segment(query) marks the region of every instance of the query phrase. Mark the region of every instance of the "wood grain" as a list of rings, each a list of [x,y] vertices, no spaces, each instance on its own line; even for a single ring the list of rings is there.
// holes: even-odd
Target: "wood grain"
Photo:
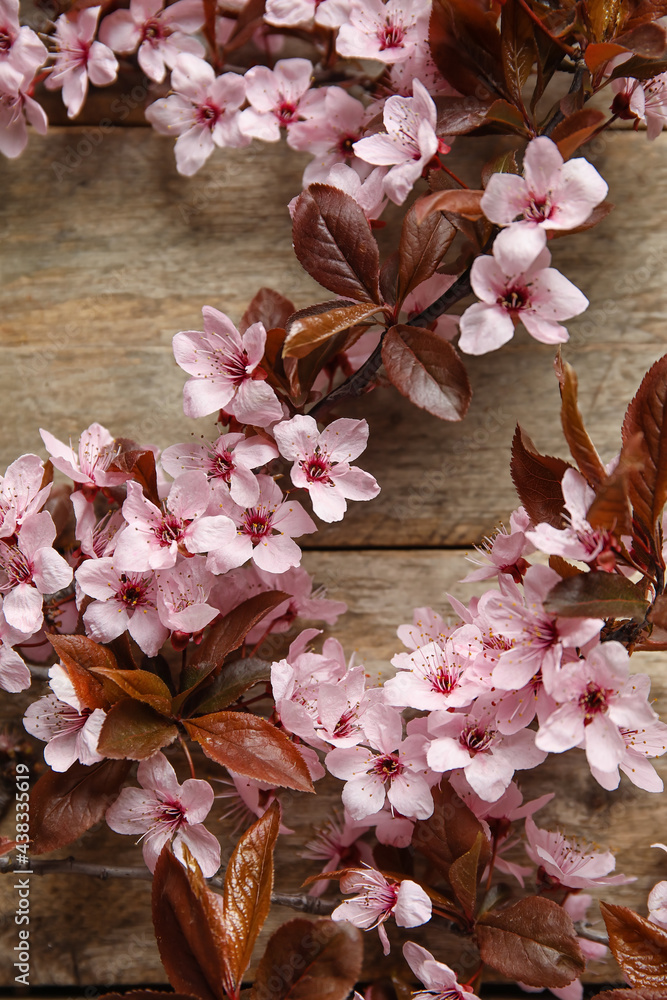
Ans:
[[[173,361],[169,344],[175,331],[200,327],[202,304],[211,303],[237,319],[260,284],[273,286],[302,306],[327,296],[304,274],[292,253],[287,201],[297,192],[304,158],[279,145],[217,152],[193,179],[175,172],[172,144],[146,129],[54,128],[44,140],[34,135],[21,160],[0,162],[0,255],[3,364],[0,373],[4,420],[0,434],[0,467],[27,449],[44,453],[38,433],[39,425],[66,440],[96,419],[118,434],[165,445],[211,429],[211,420],[192,422],[182,416],[181,391],[185,376]],[[309,544],[331,547],[453,546],[474,543],[515,507],[508,469],[509,444],[518,419],[543,450],[562,454],[557,384],[550,370],[554,351],[519,332],[509,346],[468,362],[474,393],[470,413],[462,424],[448,425],[413,407],[391,390],[381,390],[347,408],[347,414],[369,416],[372,438],[363,464],[379,479],[383,492],[373,504],[356,504],[341,525],[325,526]],[[553,242],[554,264],[580,285],[591,301],[590,311],[570,324],[572,338],[565,353],[580,375],[582,408],[601,453],[608,460],[618,448],[620,419],[644,371],[665,349],[667,227],[661,202],[647,193],[661,191],[667,181],[666,136],[648,144],[644,136],[620,131],[600,137],[587,153],[606,178],[617,209],[597,230]],[[451,155],[453,168],[475,183],[476,169],[499,140],[458,140]],[[391,223],[379,236],[390,247],[394,229]]]
[[[33,955],[32,986],[161,982],[164,978],[151,932],[148,883],[104,882],[80,876],[46,876],[32,878],[31,921]],[[371,683],[392,673],[389,658],[402,648],[394,632],[398,624],[411,619],[412,607],[428,604],[446,614],[446,591],[465,600],[481,587],[456,583],[470,568],[462,553],[400,551],[370,553],[361,551],[308,553],[305,564],[318,583],[326,584],[331,597],[348,601],[350,609],[334,629],[349,654],[353,649],[371,677]],[[618,792],[608,794],[590,777],[582,751],[575,750],[550,760],[520,781],[526,799],[555,790],[559,799],[538,813],[537,824],[588,840],[594,838],[617,853],[617,871],[638,875],[638,881],[597,895],[645,910],[647,892],[665,875],[664,855],[648,846],[664,837],[664,804],[660,798],[638,790],[624,778]],[[339,802],[340,783],[329,777],[319,784],[316,799],[293,793],[281,793],[287,823],[295,834],[281,839],[277,857],[276,890],[296,893],[303,878],[317,870],[316,863],[300,858],[302,848]],[[140,851],[129,839],[100,826],[61,854],[83,860],[126,865],[140,864]],[[0,876],[0,912],[7,914],[0,930],[0,983],[12,982],[11,957],[17,933],[12,916],[16,903],[11,878]],[[667,667],[664,656],[637,654],[632,661],[634,670],[652,674],[656,710],[667,713]],[[426,933],[418,929],[413,936],[453,964],[467,959],[459,939],[451,939],[432,924]],[[216,821],[225,810],[224,801],[217,801],[208,824],[221,838],[225,858],[236,842],[232,823]],[[375,932],[366,935],[366,976],[371,976],[381,968],[381,953]],[[609,981],[618,977],[612,962],[593,967],[587,977],[592,981]],[[18,701],[2,694],[0,726],[16,718]],[[291,913],[274,906],[262,939]],[[214,777],[221,771],[201,756],[197,760],[198,773]],[[667,757],[657,763],[664,780],[667,776]],[[12,829],[9,815],[0,829],[7,836]]]

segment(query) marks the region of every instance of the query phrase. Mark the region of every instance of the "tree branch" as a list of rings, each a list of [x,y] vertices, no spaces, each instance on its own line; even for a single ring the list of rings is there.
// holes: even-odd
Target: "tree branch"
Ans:
[[[114,866],[78,861],[72,857],[63,859],[36,859],[30,858],[28,872],[33,875],[39,876],[51,874],[72,874],[83,875],[104,880],[111,878],[131,879],[151,882],[153,877],[147,867]],[[336,900],[328,900],[306,895],[297,895],[274,892],[270,895],[272,903],[303,912],[320,915],[329,915],[340,902]],[[6,855],[0,858],[0,874],[23,874],[23,866],[19,865]],[[209,886],[216,891],[224,888],[224,878],[217,876],[206,880]]]

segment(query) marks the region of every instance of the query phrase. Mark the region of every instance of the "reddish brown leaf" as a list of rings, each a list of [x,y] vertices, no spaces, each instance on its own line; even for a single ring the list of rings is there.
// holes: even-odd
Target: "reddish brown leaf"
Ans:
[[[409,209],[404,218],[399,246],[398,285],[397,302],[402,303],[411,291],[434,274],[454,239],[457,230],[441,215],[434,215],[418,219],[418,203]]]
[[[312,184],[298,197],[293,216],[293,239],[296,256],[306,271],[324,287],[343,297],[364,302],[380,302],[379,285],[379,251],[364,212],[351,196],[336,188],[322,184]]]
[[[471,0],[434,0],[430,24],[429,43],[432,56],[441,73],[456,90],[463,94],[473,96],[478,100],[486,98],[489,89],[497,94],[503,92],[503,76],[501,56],[500,35],[496,25],[496,18],[484,11],[481,5]]]
[[[483,839],[480,847],[479,864],[485,865],[490,855],[490,847],[479,821],[447,781],[443,780],[440,787],[433,789],[434,811],[429,819],[415,822],[412,839],[412,846],[427,858],[435,868],[447,878],[452,864],[458,859],[465,856],[473,848],[481,834]]]
[[[283,348],[283,356],[301,358],[309,354],[320,344],[336,334],[368,319],[379,310],[378,304],[370,302],[352,303],[343,301],[326,311],[313,314],[311,310],[305,310],[295,314],[289,325],[286,339]]]
[[[170,982],[174,989],[204,1000],[221,1000],[226,995],[223,985],[225,974],[225,931],[222,914],[222,899],[208,889],[196,863],[187,855],[189,861],[187,870],[172,854],[167,844],[161,852],[154,873],[152,893],[152,907],[153,921],[160,957]]]
[[[519,170],[516,160],[516,150],[513,149],[498,156],[495,156],[482,167],[481,176],[483,189],[487,187],[490,179],[495,173],[507,173],[518,174]]]
[[[600,906],[609,937],[609,946],[630,984],[635,987],[652,989],[664,987],[667,982],[667,931],[626,907],[600,901]]]
[[[549,555],[548,565],[564,579],[568,579],[581,574],[586,571],[570,563],[559,555]]]
[[[589,108],[583,108],[573,112],[555,127],[551,135],[552,140],[556,143],[564,160],[568,160],[577,149],[591,138],[606,117],[603,112]]]
[[[460,189],[448,189],[434,192],[418,200],[413,207],[416,214],[416,220],[421,226],[426,218],[436,212],[447,212],[460,215],[467,219],[475,221],[483,217],[483,213],[480,203],[484,192],[480,190]]]
[[[0,856],[4,856],[11,852],[17,845],[17,840],[12,840],[3,836],[0,836]]]
[[[667,993],[662,990],[658,991],[627,988],[625,989],[606,990],[600,993],[594,995],[593,1000],[667,1000]]]
[[[482,831],[480,830],[472,847],[464,854],[454,860],[449,869],[447,876],[454,893],[466,916],[471,917],[475,909],[477,897],[477,888],[488,858],[488,843]]]
[[[217,713],[236,701],[239,697],[258,683],[270,681],[271,673],[271,665],[268,661],[255,657],[245,657],[225,665],[222,671],[214,680],[212,684],[203,691],[204,700],[197,702],[196,712],[203,714]]]
[[[640,80],[647,80],[659,75],[667,70],[667,59],[648,60],[640,56],[632,56],[631,58],[616,67],[610,75],[609,79],[612,80],[619,78],[628,77]]]
[[[564,434],[572,456],[586,480],[595,489],[607,479],[606,470],[585,427],[582,415],[579,409],[577,396],[578,382],[575,371],[569,363],[564,361],[559,349],[555,363],[555,371],[560,385],[561,401],[561,422]]]
[[[605,66],[611,59],[627,50],[627,48],[620,44],[608,42],[589,44],[584,53],[584,59],[589,70],[594,74]]]
[[[435,129],[437,136],[449,136],[465,134],[482,124],[485,120],[488,109],[493,101],[481,101],[471,97],[459,97],[443,96],[434,98],[437,116]]]
[[[270,909],[273,884],[273,853],[280,826],[280,806],[275,800],[264,814],[243,834],[232,853],[225,874],[223,916],[226,935],[226,951],[225,974],[228,992],[232,995],[240,986],[244,974],[250,962],[256,940]]]
[[[655,363],[644,377],[640,386],[625,415],[622,430],[623,447],[640,434],[636,448],[642,460],[642,466],[631,470],[629,474],[629,491],[635,517],[642,523],[648,534],[652,535],[667,499],[667,354]]]
[[[99,752],[112,759],[142,760],[173,742],[178,734],[178,729],[172,722],[148,705],[132,699],[125,699],[114,704],[110,709],[102,726],[98,743]]]
[[[647,22],[652,21],[662,16],[667,15],[667,0],[640,0],[633,4],[632,12],[623,25],[624,32],[631,31]]]
[[[263,28],[263,18],[265,10],[265,0],[247,0],[237,17],[235,27],[223,47],[224,54],[228,55],[244,45],[253,38],[259,28]]]
[[[534,523],[545,522],[557,528],[563,528],[564,503],[561,483],[565,471],[573,466],[563,460],[555,457],[541,455],[531,440],[518,424],[512,443],[511,472],[512,479],[522,504]]]
[[[494,102],[487,111],[487,122],[500,124],[501,131],[522,136],[528,135],[528,129],[525,121],[522,115],[514,105],[505,100],[501,99]]]
[[[282,925],[272,936],[258,967],[250,1000],[346,1000],[361,975],[363,952],[363,937],[359,929],[346,922],[340,923],[327,919],[313,921],[302,918],[296,918]]]
[[[128,473],[132,479],[141,485],[145,496],[158,507],[161,505],[157,487],[157,477],[155,463],[155,456],[152,451],[135,446],[122,450],[110,466],[110,470]],[[116,444],[132,445],[132,442],[125,442],[121,439],[117,439]]]
[[[267,331],[276,328],[284,328],[289,317],[294,311],[294,304],[280,293],[268,287],[261,287],[248,306],[239,324],[239,329],[242,334],[250,326],[261,321]]]
[[[248,633],[269,612],[289,598],[289,595],[281,591],[269,591],[254,596],[240,604],[227,615],[212,626],[202,643],[197,647],[181,677],[182,693],[172,701],[174,712],[180,711],[186,699],[203,680],[222,666],[227,656],[241,645]]]
[[[623,23],[625,13],[623,0],[587,0],[586,7],[589,22],[593,35],[593,42],[603,42],[613,38],[619,31]]]
[[[551,590],[544,601],[544,608],[550,613],[565,617],[614,618],[634,619],[642,622],[649,605],[638,586],[622,575],[598,571],[582,573],[559,582]]]
[[[522,92],[536,58],[536,51],[533,22],[524,8],[515,0],[505,0],[502,10],[501,25],[502,60],[506,87],[518,107],[523,107]]]
[[[533,987],[562,987],[568,985],[585,970],[585,960],[577,941],[573,921],[561,906],[542,897],[533,896],[524,898],[505,910],[485,912],[477,921],[475,933],[482,960],[503,975]]]
[[[30,832],[31,836],[31,854],[43,854],[68,845],[102,819],[107,809],[116,799],[131,766],[129,762],[106,760],[91,766],[85,766],[76,762],[65,772],[48,771],[37,781],[31,792]]]
[[[199,743],[210,758],[243,775],[269,784],[287,787],[302,791],[313,792],[313,786],[304,760],[297,748],[284,733],[262,718],[249,713],[229,712],[220,712],[198,718],[184,723],[189,735]]]
[[[86,636],[80,635],[66,635],[48,634],[48,638],[67,671],[78,698],[85,706],[91,709],[108,707],[108,701],[101,683],[94,678],[90,672],[95,667],[115,669],[118,665],[111,651]]]
[[[568,230],[563,230],[553,231],[553,238],[559,238],[587,231],[595,227],[602,222],[615,207],[610,201],[604,201],[593,209],[588,218],[580,225]]]
[[[444,420],[456,421],[464,418],[469,405],[472,392],[465,368],[453,346],[432,331],[398,324],[388,331],[382,343],[382,360],[391,383],[415,405]]]
[[[94,667],[90,669],[96,678],[101,678],[108,700],[115,703],[128,697],[149,705],[162,714],[171,715],[172,696],[166,684],[154,673],[140,669],[130,670],[121,670],[102,667]]]

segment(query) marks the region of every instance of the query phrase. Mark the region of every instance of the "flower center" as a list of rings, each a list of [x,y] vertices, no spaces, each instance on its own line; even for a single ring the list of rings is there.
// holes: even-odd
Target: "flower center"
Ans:
[[[3,543],[0,549],[0,562],[10,580],[10,586],[15,586],[24,583],[32,583],[32,567],[26,557],[17,546],[10,546],[5,543]]]
[[[397,755],[393,754],[386,754],[376,759],[367,773],[379,776],[385,783],[403,773],[405,769]]]
[[[180,543],[183,539],[184,535],[184,522],[179,518],[170,514],[165,514],[160,524],[155,527],[154,532],[162,546],[168,547],[174,542]]]
[[[129,607],[134,608],[148,604],[146,596],[148,587],[144,580],[138,578],[128,577],[123,573],[121,576],[121,585],[116,595],[117,599]]]
[[[531,221],[540,222],[546,220],[550,217],[552,209],[551,201],[548,195],[540,197],[533,197],[530,202],[524,213],[524,218]]]
[[[210,458],[209,467],[209,477],[218,478],[229,484],[231,475],[235,468],[231,453],[227,450],[219,453],[212,453]]]
[[[530,297],[527,289],[518,287],[508,289],[497,299],[497,303],[510,312],[522,311],[529,303]]]
[[[380,51],[396,48],[404,48],[403,41],[406,34],[403,26],[394,22],[388,17],[383,25],[377,30],[377,37],[380,44]]]
[[[609,692],[596,686],[593,682],[589,682],[585,693],[582,694],[579,699],[579,706],[585,713],[584,725],[589,725],[593,720],[596,715],[604,714],[607,708],[607,697]]]
[[[0,28],[0,52],[6,52],[11,48],[12,44],[12,40],[10,35],[4,30]]]
[[[331,464],[327,457],[317,448],[314,454],[303,460],[299,463],[303,469],[309,482],[320,482],[328,485],[332,483],[329,474],[331,470]]]
[[[168,26],[161,24],[158,19],[151,19],[144,24],[142,32],[142,41],[148,41],[152,46],[157,46],[161,40],[167,37],[173,32]]]
[[[341,155],[346,158],[350,158],[354,155],[353,144],[362,136],[358,135],[347,134],[339,138],[337,145],[338,150]]]
[[[459,743],[472,753],[478,753],[488,751],[495,735],[494,731],[487,729],[483,729],[478,726],[471,725],[462,732],[459,737]]]
[[[251,538],[253,545],[257,544],[264,538],[272,533],[272,518],[271,513],[264,508],[252,508],[244,513],[242,531]]]
[[[199,124],[203,125],[211,129],[215,126],[222,113],[221,109],[209,103],[198,106],[196,113],[196,118]]]
[[[298,116],[298,105],[287,101],[282,101],[275,113],[275,115],[281,125],[286,126],[292,123]]]

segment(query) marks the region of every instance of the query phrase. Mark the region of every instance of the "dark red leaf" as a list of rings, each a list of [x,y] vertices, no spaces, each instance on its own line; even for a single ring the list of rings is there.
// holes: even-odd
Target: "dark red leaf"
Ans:
[[[555,127],[550,137],[556,144],[564,160],[568,160],[577,149],[591,138],[605,119],[605,114],[601,111],[590,108],[583,108],[573,112]]]
[[[605,66],[611,59],[627,50],[627,48],[620,44],[608,42],[589,44],[584,53],[584,59],[589,70],[594,74]]]
[[[487,111],[487,122],[498,124],[502,126],[501,131],[522,136],[529,135],[528,128],[523,117],[516,107],[505,100],[501,99],[494,102]]]
[[[501,21],[501,29],[502,59],[505,81],[508,92],[519,107],[523,107],[523,88],[529,76],[536,58],[536,51],[533,22],[524,8],[515,0],[505,0],[502,10]]]
[[[313,787],[306,764],[294,743],[281,731],[265,720],[249,713],[231,712],[220,712],[195,719],[184,723],[190,736],[200,743],[207,756],[242,775],[273,785],[311,792]]]
[[[632,986],[651,989],[664,987],[667,982],[667,931],[626,907],[600,901],[600,906],[609,937],[609,946],[625,976]]]
[[[455,228],[441,215],[418,218],[418,202],[409,209],[404,218],[399,246],[398,283],[397,302],[402,303],[411,291],[434,274],[457,234]]]
[[[379,283],[379,251],[367,219],[359,205],[351,196],[336,188],[322,184],[312,184],[298,197],[293,216],[293,239],[296,256],[306,271],[324,287],[343,297],[364,302],[380,302]]]
[[[130,762],[106,760],[91,766],[85,766],[76,762],[65,772],[48,771],[37,781],[31,792],[30,832],[31,836],[31,854],[43,854],[68,845],[102,819],[110,805],[114,802],[131,767]]]
[[[366,320],[379,311],[378,305],[371,302],[354,303],[338,301],[334,307],[322,312],[313,313],[312,308],[295,314],[290,321],[283,349],[283,356],[301,358],[311,353],[318,345],[334,336],[334,335]]]
[[[471,389],[465,368],[453,346],[434,332],[424,329],[397,324],[388,331],[382,343],[382,360],[391,383],[415,405],[444,420],[456,421],[465,417],[471,398]]]
[[[435,130],[438,136],[464,135],[485,122],[487,110],[494,101],[483,101],[470,97],[456,97],[444,96],[434,98],[437,116]]]
[[[563,360],[559,349],[555,363],[555,371],[560,385],[561,401],[561,422],[564,434],[572,455],[582,474],[594,489],[607,480],[606,470],[585,427],[578,403],[578,382],[576,374],[571,365]]]
[[[246,657],[227,664],[209,687],[203,690],[203,700],[198,702],[196,706],[196,712],[203,714],[217,713],[236,701],[246,692],[258,683],[270,681],[271,673],[271,665],[268,661],[255,657]]]
[[[629,470],[629,491],[635,517],[642,523],[648,534],[652,535],[667,499],[667,354],[655,363],[644,377],[640,386],[625,415],[622,430],[623,448],[633,439],[637,441],[635,448],[642,460],[642,467]]]
[[[488,842],[482,831],[480,830],[472,847],[464,854],[454,860],[451,865],[447,876],[454,893],[466,916],[471,917],[475,911],[478,884],[488,859]]]
[[[190,858],[187,870],[172,854],[170,846],[166,844],[161,853],[154,872],[152,895],[152,907],[153,921],[160,957],[170,982],[174,989],[203,1000],[221,1000],[226,995],[223,985],[226,967],[225,931],[222,915],[222,899],[208,889],[197,865]]]
[[[482,960],[503,975],[532,987],[562,987],[568,985],[585,970],[585,960],[578,943],[572,920],[560,905],[543,897],[532,896],[524,898],[505,910],[485,912],[477,921],[475,933]]]
[[[505,153],[494,157],[483,166],[481,172],[482,185],[485,189],[494,173],[505,173],[518,174],[519,170],[516,160],[516,150],[512,149]]]
[[[561,483],[565,471],[573,466],[563,460],[555,457],[541,455],[527,434],[517,425],[512,444],[511,471],[512,480],[522,503],[531,519],[535,523],[545,522],[557,528],[562,528],[565,524],[563,517],[565,510]]]
[[[599,571],[581,573],[559,582],[552,588],[544,602],[544,608],[550,613],[565,617],[614,618],[635,619],[642,622],[649,605],[638,586],[623,575]]]
[[[667,993],[662,990],[658,991],[628,988],[624,989],[606,990],[600,993],[594,995],[593,1000],[667,1000]]]
[[[625,13],[623,0],[587,0],[586,7],[588,19],[592,32],[594,42],[603,42],[614,38],[621,28]]]
[[[452,788],[448,781],[443,780],[440,787],[433,789],[434,811],[429,819],[415,822],[412,839],[413,848],[425,856],[444,877],[448,879],[451,866],[458,859],[467,855],[482,835],[482,842],[480,846],[479,864],[485,865],[490,855],[490,844],[484,835],[481,823]]]
[[[172,697],[168,687],[157,675],[149,671],[139,669],[131,670],[121,670],[103,667],[92,667],[91,671],[95,677],[101,679],[109,701],[116,702],[129,697],[150,706],[160,713],[167,715],[171,714]]]
[[[286,922],[272,935],[257,970],[250,1000],[346,1000],[361,974],[363,951],[362,932],[347,922],[340,923],[327,919],[312,921],[300,917]]]
[[[667,59],[650,60],[646,59],[641,56],[633,56],[614,69],[610,75],[611,80],[628,77],[640,80],[647,80],[659,75],[667,70]]]
[[[623,25],[623,31],[626,33],[648,22],[655,20],[660,17],[667,15],[667,0],[635,0],[632,6],[632,12]]]
[[[503,76],[500,39],[495,17],[474,0],[435,0],[432,7],[429,35],[429,43],[432,56],[440,71],[452,86],[461,93],[483,100],[495,93],[503,94]]]
[[[232,995],[238,990],[250,961],[256,940],[270,909],[273,884],[273,853],[279,830],[281,814],[278,802],[274,801],[264,814],[243,834],[232,853],[225,874],[223,913],[226,952],[225,973],[228,992]]]
[[[484,217],[480,202],[484,192],[480,190],[460,189],[449,189],[434,192],[418,200],[413,207],[416,214],[416,219],[420,226],[432,213],[441,212],[447,212],[460,215],[467,219],[474,221]],[[452,228],[452,235],[450,244],[455,234]]]
[[[128,450],[122,450],[110,466],[110,470],[128,473],[132,479],[141,485],[145,496],[159,508],[160,500],[157,487],[157,476],[155,464],[155,456],[152,451],[136,446]]]
[[[92,668],[97,667],[113,669],[118,666],[112,652],[86,636],[48,634],[48,638],[54,648],[67,672],[74,687],[77,698],[89,709],[108,708],[108,701],[103,686],[90,672]]]
[[[250,326],[261,321],[267,331],[276,328],[284,328],[288,319],[295,309],[294,304],[280,293],[268,287],[261,287],[248,306],[239,324],[239,329],[242,334]]]
[[[148,705],[132,699],[125,699],[114,704],[110,709],[102,726],[98,743],[98,751],[105,756],[114,759],[143,760],[174,741],[179,731],[172,722]]]

